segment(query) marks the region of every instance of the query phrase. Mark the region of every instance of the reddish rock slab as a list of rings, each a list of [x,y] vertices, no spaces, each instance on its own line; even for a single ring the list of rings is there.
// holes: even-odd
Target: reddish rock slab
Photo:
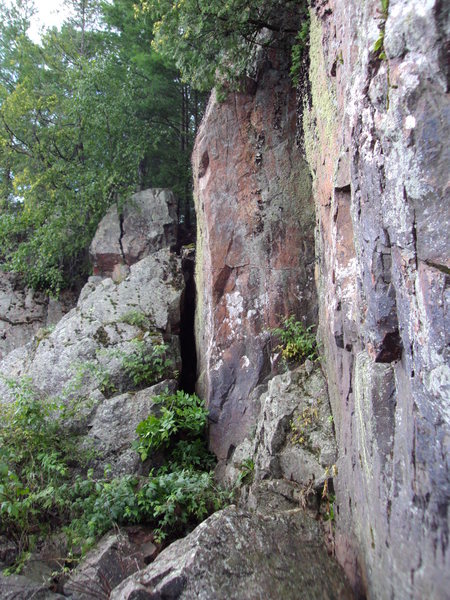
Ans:
[[[248,92],[232,93],[221,104],[213,92],[197,137],[193,159],[198,234],[196,280],[198,295],[196,326],[199,373],[198,391],[208,402],[211,423],[210,436],[212,450],[222,459],[244,438],[254,424],[257,402],[249,397],[252,391],[270,371],[270,328],[279,324],[281,316],[294,314],[309,323],[315,320],[316,299],[314,281],[314,211],[309,170],[295,141],[296,100],[286,64],[274,53],[261,62],[257,81],[248,86]]]

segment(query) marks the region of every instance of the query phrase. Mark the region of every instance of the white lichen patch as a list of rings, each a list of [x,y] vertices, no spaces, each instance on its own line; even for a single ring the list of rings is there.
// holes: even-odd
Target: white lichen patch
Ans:
[[[244,355],[241,359],[240,365],[242,369],[247,369],[250,365],[250,361],[248,357]]]
[[[405,119],[404,127],[408,130],[414,129],[416,125],[416,120],[414,116],[412,115],[408,115]]]

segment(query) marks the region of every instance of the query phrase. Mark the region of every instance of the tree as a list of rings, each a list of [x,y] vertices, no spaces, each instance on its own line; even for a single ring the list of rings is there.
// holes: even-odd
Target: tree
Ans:
[[[28,284],[57,294],[59,290],[75,283],[88,269],[87,250],[98,222],[110,204],[119,203],[138,187],[173,187],[185,213],[189,217],[190,196],[189,158],[202,101],[181,81],[178,71],[151,48],[153,24],[144,14],[134,16],[132,0],[117,0],[99,13],[96,1],[73,0],[74,14],[60,30],[52,29],[45,34],[40,45],[33,44],[26,35],[27,22],[19,9],[0,25],[2,38],[10,43],[0,56],[0,171],[2,213],[0,217],[0,258],[3,268],[21,273]]]
[[[302,18],[306,13],[306,2],[302,0],[140,0],[140,10],[154,19],[154,47],[165,56],[173,60],[185,79],[201,90],[209,90],[216,84],[236,85],[249,65],[256,50],[262,46],[269,46],[279,42],[286,35],[294,36],[297,32]]]

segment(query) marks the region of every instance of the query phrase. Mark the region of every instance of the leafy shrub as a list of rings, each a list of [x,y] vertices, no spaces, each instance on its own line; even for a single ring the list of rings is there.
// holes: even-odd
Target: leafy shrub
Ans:
[[[126,373],[133,382],[136,387],[143,387],[155,384],[163,380],[172,374],[174,366],[172,359],[168,355],[168,347],[164,343],[149,345],[144,340],[134,340],[135,350],[130,354],[123,357],[122,364]]]
[[[220,509],[226,501],[226,495],[214,485],[212,472],[199,471],[188,469],[178,469],[167,473],[159,473],[151,476],[138,493],[138,502],[140,509],[152,519],[157,525],[156,535],[159,540],[163,539],[169,534],[179,533],[183,530],[189,529],[205,518],[214,511]]]
[[[281,351],[282,357],[288,361],[295,361],[301,363],[305,362],[307,359],[314,360],[318,358],[316,341],[314,333],[312,333],[314,326],[305,327],[300,321],[295,320],[294,316],[283,318],[281,327],[273,329],[272,332],[280,341],[278,347]]]
[[[24,550],[29,546],[30,534],[41,528],[43,522],[61,521],[68,508],[67,501],[67,488],[69,481],[69,467],[74,466],[74,456],[82,458],[79,452],[75,452],[75,438],[62,434],[61,423],[64,416],[64,409],[55,402],[45,402],[36,398],[29,379],[19,382],[8,382],[15,394],[15,400],[12,404],[0,405],[0,531],[9,535],[18,541]]]
[[[139,438],[134,447],[144,461],[151,452],[157,450],[163,445],[167,447],[169,441],[173,442],[175,437],[184,437],[184,441],[196,442],[196,449],[200,451],[200,442],[199,437],[203,435],[207,422],[207,411],[202,400],[194,394],[188,394],[182,391],[178,391],[174,394],[161,394],[153,399],[156,404],[160,406],[159,416],[152,414],[138,425],[137,430]],[[189,451],[186,445],[177,446],[177,454],[181,457]]]
[[[135,523],[146,523],[154,526],[159,540],[175,536],[191,528],[213,511],[224,506],[229,496],[214,485],[212,471],[214,459],[207,449],[204,433],[207,420],[207,412],[202,401],[196,396],[179,391],[175,394],[162,394],[155,400],[160,406],[160,416],[147,418],[138,427],[139,436],[138,449],[143,459],[152,451],[164,446],[167,454],[167,463],[146,477],[128,475],[112,478],[107,471],[102,478],[95,478],[92,470],[85,471],[84,456],[77,447],[78,439],[63,425],[72,408],[37,398],[29,380],[9,383],[15,394],[15,401],[9,405],[0,405],[0,534],[5,534],[17,541],[23,554],[18,564],[23,562],[35,538],[39,539],[63,527],[68,541],[70,556],[84,554],[95,542],[97,537],[104,534],[115,525]]]

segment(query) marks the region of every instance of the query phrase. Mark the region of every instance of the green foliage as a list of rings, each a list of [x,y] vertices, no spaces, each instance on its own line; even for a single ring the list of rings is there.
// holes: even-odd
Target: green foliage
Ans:
[[[88,248],[99,221],[112,203],[120,203],[139,187],[171,187],[179,197],[180,206],[189,220],[191,199],[189,158],[196,129],[202,115],[205,99],[181,82],[176,69],[151,49],[153,22],[146,16],[135,13],[131,0],[116,0],[111,4],[92,1],[74,4],[75,15],[58,29],[46,31],[39,46],[27,38],[28,18],[20,0],[10,9],[0,5],[0,263],[4,269],[21,273],[27,284],[57,295],[62,288],[75,285],[89,272]]]
[[[189,81],[198,89],[209,90],[216,84],[236,85],[248,67],[258,47],[273,45],[278,35],[284,38],[297,34],[291,23],[297,23],[301,13],[307,4],[302,0],[185,0],[181,1],[167,0],[140,0],[140,11],[154,19],[154,47],[165,56],[174,61],[185,79]]]
[[[207,411],[202,400],[194,394],[188,394],[182,391],[178,391],[174,394],[162,394],[152,399],[159,407],[159,416],[152,414],[138,425],[137,430],[139,439],[135,446],[142,459],[146,460],[150,453],[163,446],[168,447],[169,441],[173,445],[174,441],[178,440],[183,445],[175,447],[175,456],[178,457],[177,461],[193,454],[193,450],[197,449],[194,455],[200,456],[199,438],[203,435],[207,422]],[[190,448],[187,442],[195,445]],[[193,458],[188,460],[192,464]]]
[[[140,311],[136,310],[131,310],[122,316],[120,321],[128,324],[134,326],[136,326],[145,331],[149,329],[151,325],[149,318],[145,314]]]
[[[243,460],[240,466],[240,472],[237,480],[236,485],[239,486],[243,484],[247,484],[252,483],[254,475],[254,471],[255,467],[254,461],[251,457]]]
[[[162,343],[149,345],[143,340],[134,340],[135,351],[123,357],[122,365],[127,375],[133,382],[136,387],[145,387],[159,382],[170,376],[173,372],[174,365],[172,360],[168,355],[168,348],[166,344]]]
[[[19,543],[22,555],[17,567],[26,559],[26,553],[37,539],[48,536],[51,532],[63,527],[69,544],[69,557],[81,556],[95,543],[96,539],[118,524],[146,523],[154,527],[159,540],[180,534],[191,528],[213,511],[223,507],[230,496],[215,486],[212,471],[214,460],[207,450],[204,435],[207,413],[198,397],[179,392],[171,395],[163,394],[156,399],[164,416],[156,428],[152,419],[145,420],[139,427],[142,459],[151,451],[166,445],[167,463],[146,477],[127,475],[113,478],[107,469],[102,478],[96,478],[92,470],[85,471],[85,454],[79,450],[77,437],[66,428],[65,421],[72,408],[37,398],[29,381],[25,380],[19,383],[9,382],[16,399],[12,404],[0,406],[0,533],[12,537]]]
[[[292,48],[292,62],[290,72],[291,77],[294,85],[297,86],[299,82],[300,73],[302,68],[305,54],[307,52],[309,45],[309,41],[310,19],[309,14],[306,14],[295,39],[295,42]]]
[[[76,440],[75,436],[67,436],[62,431],[62,422],[65,416],[65,408],[54,402],[46,402],[36,397],[29,380],[18,382],[8,382],[15,395],[15,401],[11,404],[0,406],[0,532],[5,533],[16,539],[24,549],[28,548],[31,534],[41,529],[46,521],[61,520],[68,510],[67,493],[69,481],[69,469],[80,464],[83,458],[83,452],[75,452]]]
[[[173,535],[194,526],[213,512],[223,507],[226,500],[226,494],[218,489],[214,484],[213,475],[209,472],[187,469],[178,469],[167,473],[162,473],[150,476],[147,483],[142,487],[138,494],[138,505],[144,514],[152,515],[158,526],[156,530],[157,538],[162,541],[169,533]]]
[[[316,341],[315,336],[312,332],[314,326],[305,327],[301,322],[296,320],[294,316],[282,318],[282,326],[278,328],[273,328],[272,333],[281,341],[278,347],[281,351],[282,357],[287,361],[294,361],[302,364],[306,359],[315,360],[318,358]]]
[[[385,27],[386,21],[388,17],[389,7],[389,0],[381,0],[381,9],[379,10],[380,16],[380,20],[379,29],[380,31],[379,36],[375,42],[373,50],[380,60],[386,60],[386,56],[384,48]]]

